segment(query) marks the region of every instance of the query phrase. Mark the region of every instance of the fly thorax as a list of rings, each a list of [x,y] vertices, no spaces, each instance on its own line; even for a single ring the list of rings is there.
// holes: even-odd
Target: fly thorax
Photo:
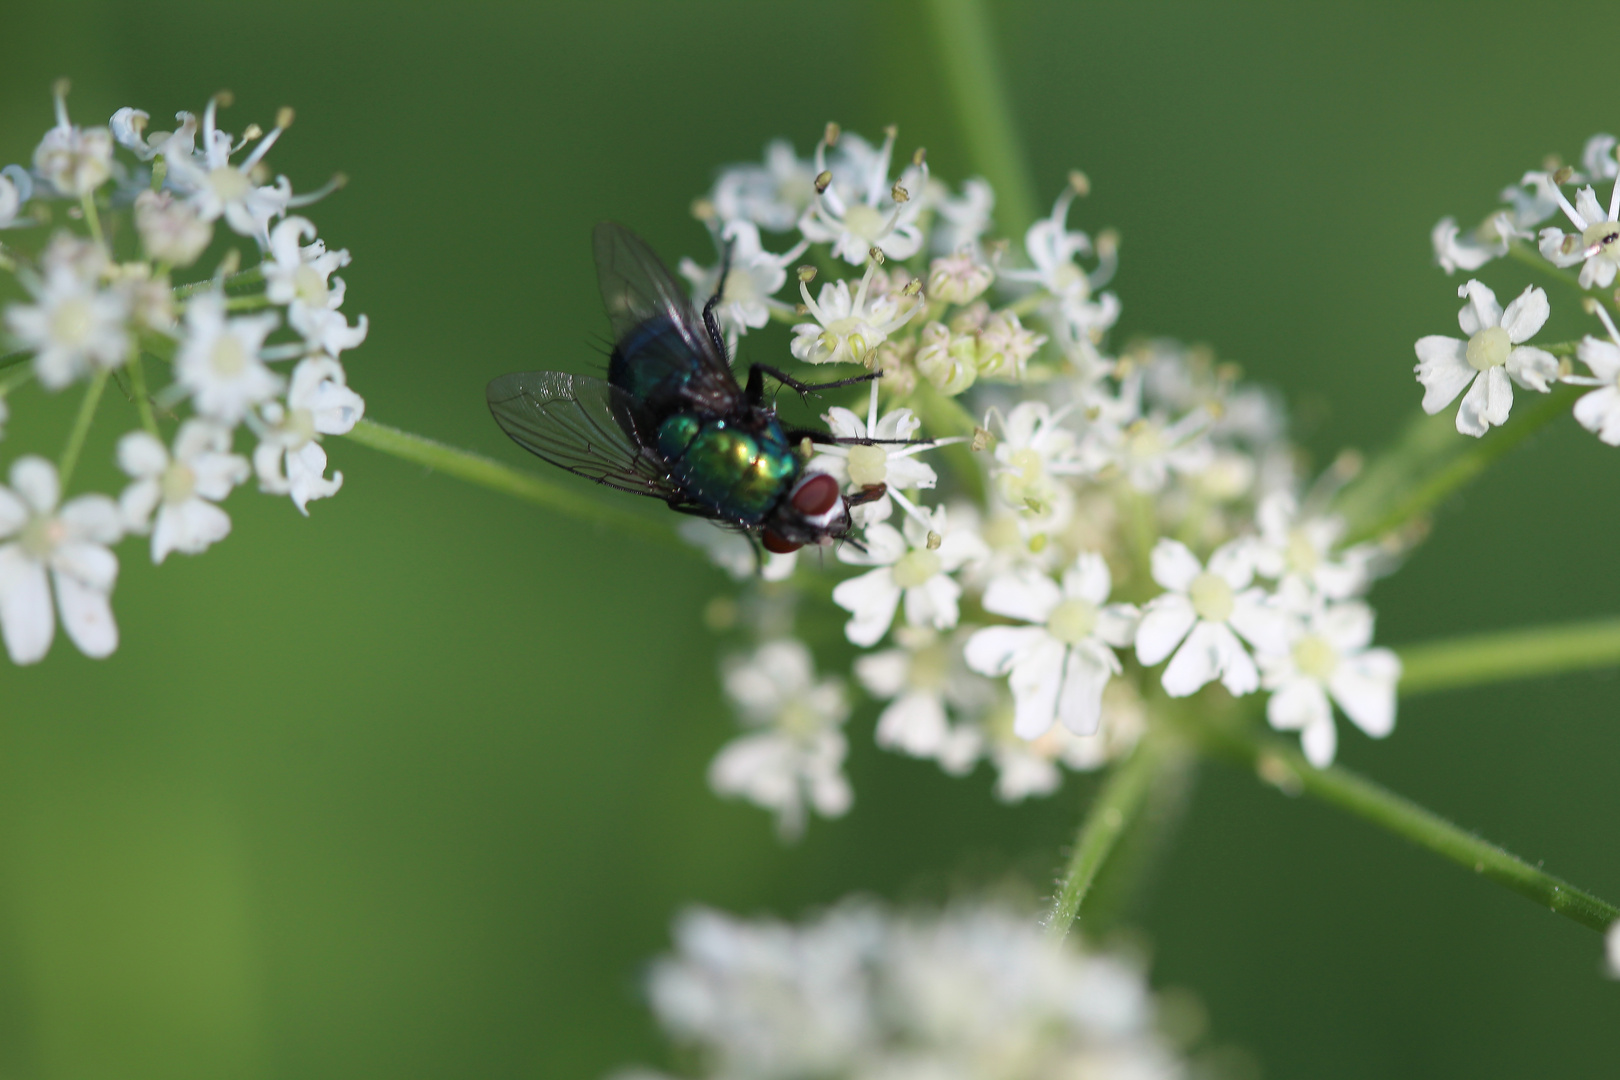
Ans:
[[[1095,605],[1081,598],[1071,598],[1062,602],[1054,609],[1047,622],[1047,631],[1056,639],[1066,645],[1073,646],[1092,634],[1097,622],[1098,610]]]
[[[1219,575],[1206,572],[1195,578],[1188,589],[1188,595],[1194,609],[1199,618],[1211,622],[1225,622],[1231,615],[1234,605],[1234,596],[1231,586]]]
[[[54,515],[47,514],[37,516],[29,520],[20,533],[18,539],[25,553],[35,560],[43,562],[49,558],[53,552],[66,538],[66,528],[59,518]]]
[[[1582,234],[1582,239],[1585,249],[1597,255],[1605,256],[1616,261],[1620,261],[1620,222],[1608,220],[1600,220],[1587,227]]]
[[[857,445],[849,446],[847,465],[850,482],[858,487],[885,483],[887,479],[887,468],[888,452],[884,447],[875,445]]]
[[[1327,682],[1339,663],[1339,655],[1336,649],[1320,635],[1308,634],[1294,645],[1292,652],[1295,665],[1301,673],[1319,682]]]
[[[1512,344],[1507,331],[1498,326],[1485,328],[1471,337],[1466,348],[1466,360],[1477,371],[1483,372],[1506,363],[1512,348]]]
[[[892,569],[893,578],[896,585],[903,589],[918,588],[943,570],[942,561],[936,553],[925,548],[918,548],[910,551],[896,562]]]
[[[164,470],[159,479],[159,487],[163,501],[169,505],[181,504],[191,499],[195,493],[197,478],[193,469],[180,461],[173,461]]]
[[[51,340],[59,345],[74,346],[82,345],[89,338],[94,322],[92,308],[88,299],[82,296],[72,296],[55,305],[50,321]]]

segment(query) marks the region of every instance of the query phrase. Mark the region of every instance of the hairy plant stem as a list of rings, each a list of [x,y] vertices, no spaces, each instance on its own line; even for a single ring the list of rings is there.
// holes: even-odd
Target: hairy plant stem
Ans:
[[[1333,805],[1516,892],[1585,927],[1602,932],[1620,917],[1620,908],[1555,877],[1455,825],[1422,806],[1340,766],[1316,769],[1291,744],[1263,733],[1239,713],[1212,719],[1206,710],[1197,717],[1171,716],[1181,731],[1197,743],[1207,755],[1254,770],[1260,778],[1289,793],[1303,793]]]
[[[150,434],[161,439],[161,435],[152,406],[144,374],[144,364],[141,356],[138,352],[128,363],[131,379],[131,394],[134,398],[143,427]]]
[[[1021,237],[1036,218],[1034,187],[1004,85],[1003,74],[987,12],[981,0],[926,0],[935,52],[955,113],[957,123],[975,170],[989,181],[996,194],[996,215],[1007,236]]]
[[[509,495],[578,520],[625,531],[664,543],[693,556],[704,557],[698,549],[682,542],[674,531],[643,516],[573,492],[531,472],[507,466],[492,459],[368,420],[361,420],[347,436],[352,441],[390,455],[503,494]]]
[[[92,377],[82,401],[67,443],[58,463],[59,482],[61,490],[66,491],[80,455],[98,404],[111,373],[110,369],[101,369]]]
[[[1333,507],[1348,523],[1347,545],[1378,539],[1401,529],[1429,511],[1572,406],[1574,399],[1587,388],[1559,385],[1510,423],[1475,440],[1458,434],[1450,412],[1415,418],[1394,445],[1380,455],[1340,495]]]
[[[1583,670],[1620,667],[1620,617],[1477,634],[1398,648],[1403,670],[1398,692],[1405,695],[1453,689],[1464,689],[1501,682]]]
[[[254,284],[264,280],[263,263],[227,276],[218,280],[211,278],[175,287],[173,291],[176,298],[185,299],[204,291],[214,288],[217,284],[226,289],[239,286]]]
[[[1055,942],[1063,940],[1080,914],[1081,906],[1103,867],[1115,850],[1120,837],[1141,812],[1158,776],[1166,769],[1179,764],[1188,751],[1177,740],[1158,732],[1143,737],[1125,760],[1112,769],[1082,821],[1070,858],[1046,923],[1047,936]]]

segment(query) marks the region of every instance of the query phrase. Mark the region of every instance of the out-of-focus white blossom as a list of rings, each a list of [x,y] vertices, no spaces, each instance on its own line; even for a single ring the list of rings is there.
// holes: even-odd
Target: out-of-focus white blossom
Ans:
[[[748,656],[731,658],[724,666],[724,686],[750,732],[725,745],[709,767],[709,784],[720,795],[744,798],[775,813],[779,833],[790,840],[803,832],[809,807],[825,818],[842,816],[852,805],[853,793],[841,769],[848,745],[841,729],[849,711],[842,682],[831,678],[816,680],[809,648],[794,639],[769,642]]]
[[[890,913],[867,902],[848,901],[797,926],[766,920],[746,921],[703,908],[686,913],[675,926],[676,953],[652,966],[648,993],[655,1014],[673,1039],[693,1050],[713,1080],[797,1080],[810,1077],[867,1077],[884,1080],[1006,1080],[1021,1077],[1181,1080],[1185,1068],[1155,1027],[1155,1002],[1139,967],[1119,958],[1086,950],[1073,941],[1055,949],[1031,916],[986,903],[960,903],[941,912]]]
[[[122,536],[122,520],[116,503],[103,495],[81,495],[60,506],[61,492],[56,466],[32,455],[18,458],[10,469],[10,488],[0,487],[0,630],[13,663],[28,664],[41,660],[49,650],[56,629],[52,595],[68,636],[85,655],[98,658],[110,655],[118,645],[118,634],[109,603],[118,570],[117,558],[107,547]]]
[[[67,110],[65,97],[67,88],[65,82],[58,84],[55,93],[56,125],[48,131],[35,150],[33,160],[35,173],[63,195],[79,198],[90,195],[111,177],[114,140],[108,128],[81,128],[71,123]]]
[[[847,545],[839,550],[840,561],[876,568],[842,582],[833,590],[832,601],[853,614],[845,632],[851,643],[871,647],[886,634],[903,599],[906,621],[910,626],[947,630],[956,626],[961,586],[950,576],[969,562],[989,554],[972,521],[947,523],[946,509],[941,506],[927,516],[907,514],[901,531],[882,521],[867,527],[865,553]]]
[[[111,369],[124,363],[131,349],[128,297],[104,283],[109,264],[100,246],[59,233],[45,253],[39,277],[24,279],[34,303],[10,305],[5,311],[6,326],[20,348],[34,352],[34,369],[44,387],[56,391],[96,369]]]
[[[118,444],[119,467],[134,479],[119,499],[125,530],[142,535],[150,531],[152,562],[161,563],[172,550],[195,555],[228,536],[231,525],[228,515],[216,505],[251,474],[247,459],[230,452],[230,431],[210,421],[192,417],[180,425],[172,454],[156,437],[142,430],[126,434]]]
[[[719,233],[719,242],[730,251],[713,267],[705,268],[688,258],[680,260],[679,271],[692,284],[694,296],[706,301],[720,285],[719,276],[723,265],[726,269],[724,291],[714,312],[733,346],[738,336],[767,325],[773,312],[790,314],[792,306],[774,297],[787,281],[787,267],[802,255],[809,243],[802,240],[781,254],[773,254],[764,250],[757,225],[745,219],[725,222]]]
[[[278,326],[280,316],[271,312],[227,318],[225,296],[215,289],[194,295],[186,304],[183,338],[174,363],[177,382],[189,392],[198,413],[231,427],[240,422],[252,407],[273,397],[282,388],[282,378],[267,367],[260,354],[266,338]]]
[[[851,265],[860,265],[874,248],[890,259],[907,260],[921,249],[923,237],[916,220],[924,207],[923,195],[928,181],[928,166],[920,160],[904,168],[897,182],[888,179],[896,132],[890,128],[881,147],[875,153],[855,134],[842,135],[839,157],[828,168],[826,140],[818,143],[814,159],[816,175],[831,174],[826,190],[813,194],[810,205],[798,222],[800,232],[809,242],[830,244],[833,257],[843,259]]]
[[[1358,601],[1334,604],[1315,604],[1300,621],[1286,650],[1258,656],[1264,687],[1272,692],[1267,704],[1267,719],[1277,730],[1298,730],[1306,757],[1319,768],[1332,763],[1338,741],[1329,698],[1367,735],[1381,739],[1393,730],[1396,711],[1396,688],[1401,672],[1400,660],[1391,650],[1371,647],[1374,617],[1370,608]]]
[[[134,208],[136,227],[147,255],[151,259],[179,268],[191,266],[212,241],[213,224],[202,219],[191,204],[177,199],[171,192],[146,190],[136,197]]]
[[[1206,568],[1186,546],[1172,539],[1160,539],[1152,550],[1152,578],[1166,591],[1146,604],[1134,639],[1138,661],[1151,667],[1171,657],[1160,682],[1171,697],[1186,697],[1216,679],[1234,696],[1242,696],[1260,688],[1259,672],[1243,641],[1251,642],[1260,652],[1277,652],[1287,648],[1287,618],[1259,587],[1251,587],[1253,567],[1250,545],[1245,541],[1232,541],[1213,552]]]
[[[969,668],[989,676],[1007,675],[1017,704],[1015,733],[1023,739],[1036,739],[1058,720],[1077,735],[1092,735],[1098,728],[1104,687],[1122,668],[1113,649],[1131,644],[1139,614],[1133,605],[1107,603],[1112,587],[1108,564],[1096,553],[1082,553],[1059,583],[1031,569],[992,579],[982,599],[985,610],[1034,625],[979,629],[967,643],[965,655]]]
[[[262,407],[259,420],[260,440],[252,459],[263,492],[289,495],[300,512],[307,515],[307,502],[335,494],[342,487],[343,473],[335,472],[329,480],[324,475],[328,460],[320,442],[321,435],[347,434],[364,415],[364,400],[347,386],[344,370],[336,361],[320,355],[302,360],[294,370],[285,403],[273,402]]]

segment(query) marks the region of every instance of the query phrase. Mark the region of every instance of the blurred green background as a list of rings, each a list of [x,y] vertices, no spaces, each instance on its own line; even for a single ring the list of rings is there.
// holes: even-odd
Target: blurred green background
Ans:
[[[1091,789],[1085,780],[1022,809],[996,805],[984,770],[963,782],[872,747],[870,705],[852,723],[855,812],[784,850],[762,812],[710,796],[703,767],[731,729],[699,613],[728,583],[682,554],[565,520],[334,440],[347,488],[303,521],[285,501],[238,493],[228,543],[156,569],[130,544],[115,601],[125,643],[110,661],[86,661],[62,640],[38,668],[0,667],[0,1078],[588,1077],[662,1052],[636,991],[639,965],[666,946],[670,915],[687,902],[790,915],[856,889],[907,900],[1017,873],[1041,888]],[[371,315],[371,337],[347,365],[374,418],[520,462],[487,417],[480,388],[495,373],[542,366],[585,370],[602,329],[587,234],[602,217],[629,222],[670,258],[711,250],[686,208],[724,162],[752,159],[779,133],[806,150],[829,118],[871,135],[893,121],[947,179],[967,174],[921,8],[909,3],[237,3],[149,1],[7,6],[0,44],[0,162],[25,159],[50,121],[50,81],[70,74],[74,118],[94,124],[129,103],[162,118],[230,87],[232,130],[292,103],[299,119],[272,159],[305,190],[341,168],[353,183],[312,214],[330,242],[353,250],[348,310]],[[1202,340],[1288,393],[1319,462],[1344,445],[1376,449],[1417,407],[1412,341],[1455,329],[1456,284],[1431,265],[1427,231],[1443,213],[1474,222],[1521,171],[1620,123],[1603,46],[1620,27],[1613,3],[1560,4],[1529,21],[1522,4],[1345,5],[1011,2],[991,11],[1044,202],[1077,166],[1096,189],[1070,220],[1123,231],[1122,330]],[[1591,1076],[1614,1068],[1620,988],[1601,979],[1598,937],[1354,821],[1212,767],[1150,897],[1132,915],[1155,950],[1157,979],[1201,994],[1220,1040],[1248,1047],[1271,1077]],[[1346,735],[1342,759],[1604,896],[1619,897],[1620,737],[1612,678],[1586,676],[1408,701],[1387,743]],[[1620,458],[1566,422],[1448,507],[1431,542],[1375,594],[1384,642],[1620,610],[1614,554]],[[0,459],[61,437],[36,398],[20,399]],[[1554,293],[1554,339],[1583,329],[1569,299]],[[84,474],[111,484],[109,422]],[[1517,293],[1523,274],[1492,266],[1484,279]]]

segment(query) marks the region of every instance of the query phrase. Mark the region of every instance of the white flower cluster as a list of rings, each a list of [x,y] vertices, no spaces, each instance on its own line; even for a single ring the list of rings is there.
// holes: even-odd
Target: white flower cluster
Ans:
[[[270,180],[264,157],[293,120],[285,108],[269,133],[251,124],[239,138],[216,127],[217,114],[229,95],[211,98],[201,117],[178,112],[174,131],[148,131],[148,113],[121,108],[104,128],[80,128],[68,116],[65,84],[57,86],[55,123],[36,148],[31,170],[13,164],[0,171],[0,269],[15,274],[29,300],[5,307],[2,320],[12,353],[0,359],[0,424],[8,414],[8,399],[32,381],[49,393],[88,383],[79,421],[60,464],[29,454],[12,458],[9,488],[0,486],[0,625],[11,660],[22,665],[43,659],[54,637],[53,593],[67,635],[89,656],[107,656],[119,640],[109,602],[119,566],[110,546],[127,536],[150,536],[150,557],[160,563],[172,552],[197,554],[228,535],[231,520],[217,503],[255,474],[261,491],[290,497],[299,511],[340,489],[342,473],[328,475],[321,436],[348,432],[364,413],[364,401],[348,387],[339,356],[365,339],[367,319],[347,320],[343,279],[332,275],[351,261],[347,250],[328,250],[310,220],[288,213],[325,195],[339,181],[308,195],[295,195],[286,176]],[[117,464],[131,479],[118,499],[91,493],[60,502],[108,379],[117,380],[134,407],[116,422],[131,428],[117,443]],[[171,276],[193,266],[211,249],[220,222],[250,244],[259,261],[243,270],[240,250],[230,246],[211,274],[177,286]],[[249,458],[235,452],[237,433],[242,428],[256,444]],[[148,393],[148,369],[169,373],[169,383]],[[24,255],[21,242],[38,237],[37,255]]]
[[[686,913],[675,926],[675,955],[655,963],[647,986],[654,1013],[671,1038],[694,1051],[702,1076],[735,1080],[796,1080],[809,1077],[1010,1080],[1065,1077],[1129,1080],[1170,1080],[1187,1075],[1186,1065],[1156,1026],[1156,1003],[1138,966],[1117,956],[1084,950],[1073,943],[1055,949],[1030,918],[991,904],[960,905],[939,913],[893,914],[870,903],[848,901],[800,925],[741,919],[703,908]],[[666,1074],[639,1069],[618,1074],[617,1080],[667,1080]]]
[[[1307,757],[1324,766],[1336,755],[1334,707],[1374,738],[1392,730],[1399,663],[1390,650],[1372,647],[1373,611],[1359,599],[1372,582],[1380,548],[1341,546],[1345,526],[1328,505],[1345,476],[1305,486],[1278,401],[1202,351],[1155,340],[1113,353],[1106,338],[1121,305],[1104,287],[1116,270],[1118,237],[1071,230],[1067,217],[1090,182],[1076,173],[1047,216],[1026,230],[1021,252],[988,236],[994,192],[976,179],[955,193],[929,174],[921,151],[892,179],[893,130],[878,148],[832,127],[808,162],[774,143],[764,165],[727,168],[699,210],[718,237],[736,238],[733,259],[772,268],[737,287],[754,307],[728,318],[727,331],[742,336],[774,319],[792,326],[791,354],[805,363],[859,363],[878,373],[862,413],[835,406],[823,418],[842,444],[822,447],[806,467],[832,475],[852,493],[884,484],[887,494],[852,511],[863,531],[836,559],[859,570],[833,587],[830,599],[847,613],[855,683],[881,703],[876,741],[961,775],[990,760],[1003,801],[1055,791],[1065,769],[1095,769],[1129,750],[1169,702],[1217,682],[1233,697],[1269,691],[1266,713],[1274,728],[1300,732]],[[715,789],[770,807],[791,835],[811,810],[837,816],[852,802],[841,773],[847,705],[832,683],[815,683],[809,649],[793,637],[792,618],[775,618],[751,655],[727,661],[726,684],[752,731],[720,755],[710,776]],[[852,269],[811,293],[815,270],[799,269],[797,310],[766,291],[787,284],[787,261],[823,245],[817,265]],[[755,604],[792,605],[793,554],[767,561]],[[738,536],[698,527],[717,559],[742,580],[756,565]],[[1476,314],[1514,345],[1533,331],[1534,311],[1497,312],[1480,297]],[[1542,370],[1536,352],[1520,345],[1507,351],[1516,378]],[[761,256],[761,233],[792,231],[783,256]],[[718,270],[687,266],[693,283],[718,287]]]
[[[1450,216],[1437,224],[1431,236],[1437,261],[1448,275],[1458,270],[1474,271],[1511,252],[1556,271],[1580,267],[1574,282],[1583,295],[1583,308],[1600,320],[1607,340],[1587,334],[1581,341],[1537,347],[1526,343],[1546,324],[1552,308],[1544,290],[1530,285],[1504,309],[1490,288],[1471,279],[1458,292],[1467,301],[1459,316],[1463,339],[1431,334],[1416,342],[1417,378],[1424,388],[1423,409],[1433,415],[1463,395],[1455,420],[1459,432],[1477,437],[1507,421],[1516,387],[1547,394],[1558,382],[1590,388],[1573,406],[1577,421],[1608,445],[1620,445],[1620,337],[1610,311],[1620,308],[1620,296],[1603,294],[1614,284],[1620,265],[1620,163],[1615,136],[1600,133],[1587,141],[1579,170],[1552,160],[1500,194],[1505,206],[1465,235]],[[1573,229],[1568,233],[1556,224],[1534,229],[1560,213]],[[1607,208],[1598,200],[1598,186],[1610,184]],[[1574,370],[1571,355],[1588,369],[1585,375]],[[1579,186],[1572,203],[1563,189]]]

